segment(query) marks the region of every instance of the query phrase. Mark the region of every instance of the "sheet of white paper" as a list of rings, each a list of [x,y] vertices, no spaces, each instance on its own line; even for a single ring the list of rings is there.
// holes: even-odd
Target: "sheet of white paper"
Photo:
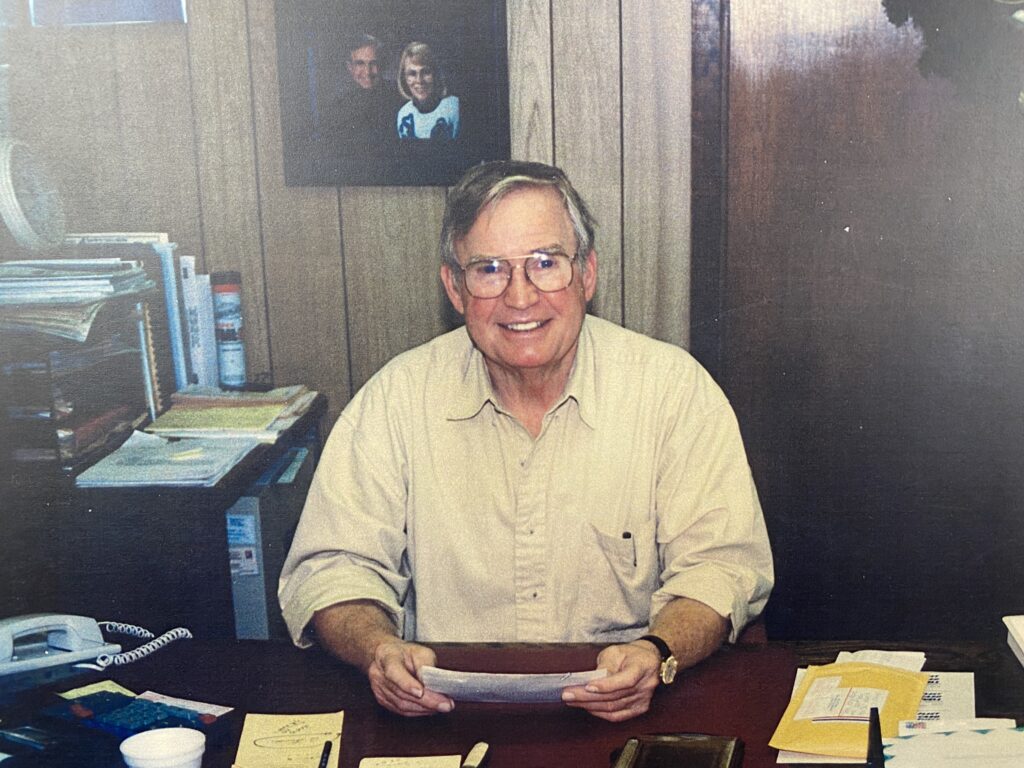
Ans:
[[[994,729],[1001,728],[1017,728],[1017,723],[1014,719],[1006,718],[972,718],[959,720],[917,721],[900,721],[898,735],[902,737],[917,735],[924,733],[951,733],[956,731]]]
[[[785,750],[780,750],[777,760],[777,764],[834,764],[841,765],[846,764],[864,766],[865,762],[864,758],[850,758],[794,752]]]
[[[983,731],[962,731],[950,734],[924,734],[887,741],[885,745],[885,768],[1018,768],[1024,764],[1024,729],[998,729]]]
[[[420,668],[420,678],[427,688],[449,696],[456,701],[511,703],[560,702],[562,690],[567,687],[585,684],[593,680],[607,676],[607,671],[602,669],[579,672],[536,674],[510,674],[467,672],[425,666]]]
[[[927,658],[923,652],[907,651],[889,651],[865,649],[854,652],[843,651],[837,655],[836,663],[853,662],[863,662],[895,667],[912,671],[921,671]]]
[[[458,755],[442,756],[398,757],[371,757],[363,758],[359,764],[359,768],[460,768],[462,758]]]
[[[173,697],[147,690],[138,696],[137,698],[165,704],[186,709],[192,710],[201,714],[210,714],[219,717],[232,711],[231,707],[222,706],[208,703]]]
[[[974,674],[969,672],[936,672],[930,674],[915,721],[963,720],[975,717]]]

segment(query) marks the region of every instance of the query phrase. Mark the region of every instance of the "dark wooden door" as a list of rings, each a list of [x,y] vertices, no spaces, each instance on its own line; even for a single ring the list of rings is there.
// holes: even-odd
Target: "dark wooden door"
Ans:
[[[987,0],[850,0],[844,3],[783,0],[731,0],[727,241],[722,272],[719,378],[735,406],[746,436],[777,559],[778,586],[769,611],[769,632],[776,637],[872,637],[983,636],[1001,633],[1000,615],[1024,611],[1024,28],[1010,19],[1014,6]]]

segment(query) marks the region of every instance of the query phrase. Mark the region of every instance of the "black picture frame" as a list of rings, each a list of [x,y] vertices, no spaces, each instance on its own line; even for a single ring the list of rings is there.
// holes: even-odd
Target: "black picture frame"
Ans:
[[[276,3],[275,16],[285,182],[287,186],[417,186],[450,185],[469,167],[485,160],[509,158],[510,150],[506,16],[506,0],[292,0]],[[452,139],[436,129],[434,138],[399,138],[398,111],[405,106],[408,132],[412,101],[399,93],[398,64],[402,51],[413,41],[429,45],[437,84],[444,83],[451,98],[428,116],[450,132],[457,125],[457,135]],[[373,89],[361,88],[346,64],[366,34],[378,39],[379,80]],[[443,112],[452,123],[435,118]]]

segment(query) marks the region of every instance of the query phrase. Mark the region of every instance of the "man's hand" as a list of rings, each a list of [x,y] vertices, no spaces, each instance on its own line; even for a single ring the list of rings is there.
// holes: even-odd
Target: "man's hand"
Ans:
[[[406,716],[420,716],[451,712],[455,703],[446,696],[425,688],[418,678],[418,669],[424,665],[434,665],[436,661],[434,651],[425,646],[393,638],[380,643],[376,648],[367,672],[371,688],[379,704],[392,712]]]
[[[569,705],[585,709],[600,718],[612,721],[622,721],[644,713],[648,710],[654,692],[660,683],[661,656],[653,644],[643,639],[624,644],[608,646],[597,657],[597,667],[607,669],[608,676],[583,686],[568,688],[563,692],[563,701]],[[650,631],[665,640],[673,651],[680,670],[690,667],[707,657],[720,647],[727,635],[728,620],[703,603],[692,599],[678,597],[661,609]]]
[[[627,644],[610,646],[601,651],[597,659],[597,667],[608,670],[608,676],[591,682],[584,686],[576,686],[565,689],[561,698],[567,705],[584,709],[597,717],[614,722],[623,721],[642,714],[649,709],[651,698],[660,681],[659,676],[661,657],[657,650],[648,642],[640,641]]]
[[[401,715],[418,716],[452,711],[454,704],[448,697],[425,688],[417,676],[420,666],[435,664],[436,658],[431,648],[399,639],[393,619],[377,604],[370,601],[351,601],[330,606],[314,613],[313,622],[318,640],[327,651],[364,671],[368,677],[373,694],[382,707]]]

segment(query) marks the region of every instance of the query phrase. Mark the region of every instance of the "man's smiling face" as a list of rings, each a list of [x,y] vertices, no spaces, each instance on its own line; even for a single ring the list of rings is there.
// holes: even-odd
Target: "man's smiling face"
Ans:
[[[548,293],[539,291],[528,279],[524,269],[514,269],[506,291],[494,299],[478,299],[469,294],[462,279],[446,266],[442,268],[442,276],[448,295],[457,311],[464,316],[468,332],[492,371],[497,367],[509,373],[568,373],[571,368],[586,307],[596,288],[596,256],[592,250],[586,257],[586,265],[573,263],[573,282],[564,290]],[[534,253],[560,251],[571,256],[576,251],[576,237],[562,198],[556,190],[542,187],[527,187],[509,193],[483,210],[465,237],[455,243],[455,253],[462,266],[476,259],[506,259],[517,265]]]

